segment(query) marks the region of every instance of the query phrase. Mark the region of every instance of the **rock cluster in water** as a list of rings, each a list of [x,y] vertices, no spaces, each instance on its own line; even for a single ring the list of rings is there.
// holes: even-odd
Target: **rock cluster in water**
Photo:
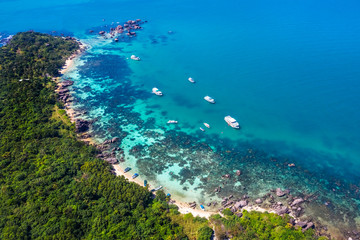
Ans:
[[[136,31],[142,29],[141,24],[148,22],[146,21],[142,21],[141,19],[138,19],[134,20],[129,20],[123,23],[122,25],[120,24],[115,27],[112,26],[108,31],[105,30],[101,30],[97,33],[105,38],[115,38],[114,41],[117,42],[119,41],[119,38],[124,38],[124,36],[130,37],[135,37],[136,35]],[[89,30],[89,33],[94,33],[94,30]],[[107,26],[108,25],[104,26],[107,27]]]

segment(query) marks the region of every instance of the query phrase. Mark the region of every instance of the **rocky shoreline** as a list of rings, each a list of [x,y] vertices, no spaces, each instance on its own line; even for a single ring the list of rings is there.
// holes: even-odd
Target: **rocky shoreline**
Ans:
[[[220,213],[227,207],[238,216],[242,218],[242,210],[266,211],[275,213],[279,215],[288,214],[293,217],[291,224],[300,228],[304,231],[313,227],[318,235],[329,237],[331,239],[331,234],[326,227],[310,218],[303,217],[303,215],[306,204],[316,199],[317,195],[307,195],[300,197],[296,197],[291,194],[289,190],[277,188],[272,190],[260,198],[252,199],[249,196],[245,195],[240,198],[235,198],[231,195],[222,199],[222,201],[213,201],[206,204],[212,211],[207,211],[208,215]],[[78,118],[87,112],[79,112],[75,113],[71,108],[72,98],[68,88],[75,83],[69,79],[62,82],[58,81],[58,85],[57,92],[59,100],[64,103],[66,111],[72,122],[74,122],[76,127],[79,139],[87,143],[95,146],[99,152],[97,157],[113,165],[125,161],[124,151],[118,147],[119,143],[127,135],[112,138],[105,141],[100,145],[91,140],[92,136],[88,133],[91,127],[92,122],[87,120]],[[188,210],[192,209],[197,211],[190,211],[195,217],[199,210],[197,209],[198,203],[194,202],[188,203],[184,208],[184,203],[171,200],[171,203]],[[356,229],[346,235],[347,239],[360,239],[360,234]],[[243,174],[240,170],[236,170],[234,176],[230,174],[226,174],[222,176],[223,179],[238,178]],[[68,59],[71,61],[86,49],[85,48]],[[215,193],[221,193],[221,185],[214,190]],[[116,174],[114,168],[112,173]]]

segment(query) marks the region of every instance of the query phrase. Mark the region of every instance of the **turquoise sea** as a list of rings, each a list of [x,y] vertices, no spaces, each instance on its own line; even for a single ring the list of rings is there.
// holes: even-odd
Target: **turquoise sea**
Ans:
[[[305,215],[319,221],[333,229],[360,229],[360,97],[360,2],[353,0],[341,1],[267,1],[263,0],[247,1],[186,0],[182,1],[161,0],[145,1],[112,0],[94,1],[85,0],[71,1],[8,1],[0,0],[0,36],[4,38],[19,31],[33,30],[47,33],[73,35],[91,47],[76,63],[75,67],[63,76],[73,78],[75,82],[72,91],[74,97],[73,108],[84,113],[81,117],[94,121],[90,134],[99,142],[114,137],[120,137],[122,141],[116,145],[124,149],[122,166],[130,166],[153,185],[161,185],[180,200],[207,203],[231,194],[240,197],[246,194],[255,199],[275,188],[289,189],[293,195],[309,196],[313,201],[306,203]],[[121,37],[119,42],[100,37],[97,32],[137,18],[146,21],[135,38]],[[231,129],[223,120],[227,114],[237,119],[241,126],[240,130]],[[153,86],[165,93],[162,98],[150,93]],[[213,97],[217,104],[209,104],[202,98],[207,95]],[[178,125],[166,125],[167,120],[178,120]],[[140,57],[141,61],[130,60],[132,53]],[[218,194],[213,192],[219,185],[223,190]],[[189,77],[195,78],[195,85],[187,81]],[[241,177],[236,177],[235,170],[241,170]],[[211,128],[207,129],[202,122],[210,123]],[[223,178],[224,174],[231,174],[231,179]],[[293,162],[296,167],[288,167]]]

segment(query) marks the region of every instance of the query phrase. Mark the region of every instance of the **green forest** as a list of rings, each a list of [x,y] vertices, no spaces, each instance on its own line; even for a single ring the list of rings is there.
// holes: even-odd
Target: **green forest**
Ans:
[[[55,88],[57,84],[52,80],[64,64],[66,59],[79,48],[79,44],[72,39],[31,32],[17,33],[8,44],[0,49],[0,216],[0,239],[204,239],[211,239],[214,230],[219,239],[229,238],[238,239],[317,239],[312,229],[304,233],[287,224],[288,218],[258,213],[245,213],[241,219],[225,210],[225,216],[215,215],[211,220],[179,214],[176,206],[168,204],[164,192],[159,192],[155,198],[148,189],[130,182],[123,177],[117,177],[111,173],[111,165],[95,157],[98,152],[95,148],[77,140],[74,125],[65,123],[63,118],[54,117],[54,110],[63,108],[62,104],[56,100]]]

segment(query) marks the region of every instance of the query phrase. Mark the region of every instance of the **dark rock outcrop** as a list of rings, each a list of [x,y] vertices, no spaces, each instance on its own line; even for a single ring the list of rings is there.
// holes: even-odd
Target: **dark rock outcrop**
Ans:
[[[75,122],[76,128],[78,133],[80,133],[88,131],[90,126],[90,122],[82,119],[76,119]]]

